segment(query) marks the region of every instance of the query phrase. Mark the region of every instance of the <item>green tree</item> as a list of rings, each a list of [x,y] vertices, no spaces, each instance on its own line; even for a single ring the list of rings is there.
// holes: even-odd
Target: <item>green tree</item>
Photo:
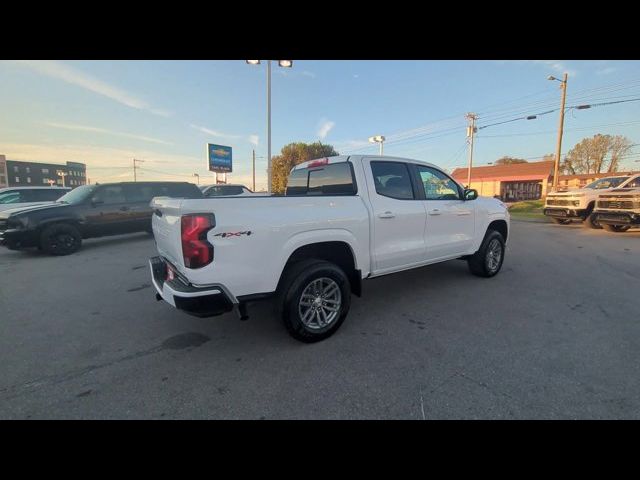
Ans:
[[[527,163],[527,160],[516,158],[511,157],[507,156],[504,156],[494,162],[495,165],[507,165],[514,164]]]
[[[280,155],[272,156],[272,187],[273,193],[281,194],[285,192],[287,184],[288,175],[293,167],[303,162],[314,159],[339,155],[333,146],[316,142],[309,144],[302,142],[295,142],[284,146],[281,151]]]

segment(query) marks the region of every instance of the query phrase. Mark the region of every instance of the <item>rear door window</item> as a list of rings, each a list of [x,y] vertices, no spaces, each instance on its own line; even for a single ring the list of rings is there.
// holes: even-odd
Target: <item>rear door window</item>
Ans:
[[[140,184],[142,185],[127,185],[126,194],[128,202],[135,203],[144,202],[148,203],[153,197],[153,187],[150,185]]]
[[[405,163],[397,162],[372,161],[371,166],[374,182],[376,192],[380,195],[396,199],[405,200],[411,200],[415,198],[411,181],[411,176],[408,167]]]
[[[94,194],[93,199],[96,202],[101,202],[106,205],[113,204],[126,203],[126,199],[123,187],[119,185],[110,185],[98,188]]]

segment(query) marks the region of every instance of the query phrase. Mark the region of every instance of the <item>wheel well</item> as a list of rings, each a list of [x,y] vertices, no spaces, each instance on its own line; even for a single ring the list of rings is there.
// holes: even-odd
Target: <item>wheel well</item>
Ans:
[[[502,236],[505,241],[506,242],[508,234],[508,229],[507,224],[505,220],[496,220],[492,222],[488,226],[487,230],[493,230],[499,232]]]
[[[361,275],[360,271],[356,269],[354,255],[351,248],[347,243],[338,241],[329,241],[310,244],[298,248],[291,254],[284,267],[283,272],[291,265],[302,260],[311,259],[316,259],[328,261],[338,266],[342,269],[349,279],[351,286],[352,293],[358,296],[361,296]]]

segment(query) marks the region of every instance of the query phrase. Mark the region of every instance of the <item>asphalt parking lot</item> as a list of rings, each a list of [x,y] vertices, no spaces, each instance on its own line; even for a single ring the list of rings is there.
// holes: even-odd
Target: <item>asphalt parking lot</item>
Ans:
[[[423,419],[519,419],[640,418],[640,230],[617,234],[571,226],[514,221],[503,271],[491,280],[470,276],[465,262],[455,261],[364,282],[364,297],[354,299],[349,317],[336,335],[319,344],[305,345],[289,337],[267,301],[250,306],[250,320],[242,323],[233,313],[207,320],[190,317],[154,299],[146,259],[155,253],[153,240],[145,234],[90,240],[72,257],[50,257],[34,251],[16,252],[0,248],[0,418],[5,419]]]

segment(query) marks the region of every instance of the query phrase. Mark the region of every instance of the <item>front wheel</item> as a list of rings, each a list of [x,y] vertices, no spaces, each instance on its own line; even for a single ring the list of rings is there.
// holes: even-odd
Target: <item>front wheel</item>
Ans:
[[[468,259],[468,267],[472,274],[483,277],[491,277],[496,275],[500,270],[504,260],[505,250],[505,243],[502,235],[498,232],[493,230],[489,230],[486,235],[478,251]]]
[[[305,343],[311,343],[323,340],[335,333],[347,316],[350,306],[351,289],[349,281],[343,270],[336,265],[329,262],[317,260],[307,260],[295,264],[288,268],[282,283],[280,295],[280,305],[283,322],[291,336]]]
[[[630,229],[630,226],[626,225],[616,225],[602,224],[602,226],[606,231],[613,232],[619,232],[617,233],[625,232]]]
[[[61,256],[72,254],[79,250],[81,246],[82,238],[80,231],[72,225],[66,224],[54,224],[44,228],[40,236],[40,247],[47,253],[52,255]]]
[[[601,229],[603,228],[599,222],[597,220],[596,215],[592,214],[588,214],[583,222],[586,227],[594,229]]]

